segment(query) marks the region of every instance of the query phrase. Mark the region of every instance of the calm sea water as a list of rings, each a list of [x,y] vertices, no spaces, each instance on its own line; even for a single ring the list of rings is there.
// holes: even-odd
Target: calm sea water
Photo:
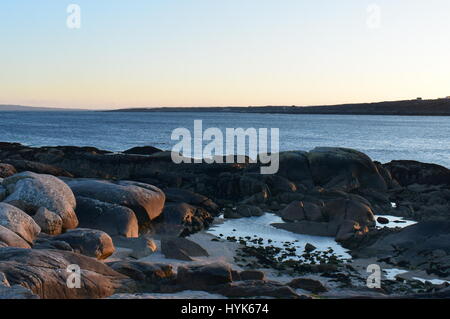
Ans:
[[[339,146],[357,149],[369,155],[372,159],[385,162],[397,159],[408,159],[440,164],[450,168],[450,117],[418,117],[339,115],[294,115],[272,114],[218,113],[123,113],[83,112],[0,112],[0,141],[17,142],[32,146],[73,145],[82,146],[91,146],[114,151],[121,151],[139,145],[151,145],[164,149],[170,149],[176,142],[170,139],[172,130],[179,127],[193,128],[194,119],[202,119],[204,128],[210,127],[227,128],[280,128],[280,150],[309,150],[318,146]]]

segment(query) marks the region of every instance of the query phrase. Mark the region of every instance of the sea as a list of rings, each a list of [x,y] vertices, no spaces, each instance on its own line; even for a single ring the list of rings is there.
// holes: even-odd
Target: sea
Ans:
[[[88,146],[118,152],[137,146],[151,145],[169,151],[178,141],[171,139],[172,131],[178,128],[186,128],[193,132],[195,120],[202,120],[203,130],[210,128],[218,128],[224,132],[228,128],[257,128],[279,128],[279,147],[280,151],[295,150],[308,150],[322,146],[353,148],[365,153],[373,159],[384,163],[393,160],[414,160],[442,165],[450,168],[450,117],[404,116],[281,114],[265,114],[206,112],[120,112],[72,111],[26,112],[0,112],[0,142],[17,142],[31,146],[58,146],[63,145]]]
[[[64,145],[91,146],[116,152],[124,151],[132,147],[150,145],[169,151],[178,141],[170,139],[174,129],[188,129],[194,135],[194,121],[202,120],[203,131],[209,128],[217,128],[225,133],[227,128],[256,128],[279,128],[279,147],[280,151],[295,150],[307,151],[320,146],[353,148],[365,153],[373,159],[383,163],[395,160],[414,160],[442,165],[450,168],[450,117],[396,116],[334,115],[224,113],[204,112],[118,112],[72,111],[26,112],[0,112],[0,142],[17,142],[30,146],[59,146]],[[306,243],[313,243],[321,254],[332,254],[342,261],[352,259],[348,251],[336,242],[334,238],[302,235],[275,228],[270,224],[282,222],[279,217],[271,213],[267,213],[262,216],[238,220],[218,218],[214,225],[206,231],[213,236],[224,238],[232,236],[252,238],[256,237],[262,240],[263,244],[283,248],[288,243],[296,252],[294,259],[299,260]],[[387,227],[406,227],[415,223],[392,216],[388,216],[391,222]],[[386,279],[408,271],[401,269],[383,269]]]

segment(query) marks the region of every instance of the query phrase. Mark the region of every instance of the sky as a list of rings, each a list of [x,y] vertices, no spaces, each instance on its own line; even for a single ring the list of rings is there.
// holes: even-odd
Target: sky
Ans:
[[[450,1],[446,0],[307,0],[70,0],[1,0],[0,8],[0,104],[99,109],[133,107],[186,106],[311,105],[316,105],[422,98],[437,98],[450,95]],[[66,10],[71,3],[80,7],[80,28],[69,28],[66,21],[71,14]]]

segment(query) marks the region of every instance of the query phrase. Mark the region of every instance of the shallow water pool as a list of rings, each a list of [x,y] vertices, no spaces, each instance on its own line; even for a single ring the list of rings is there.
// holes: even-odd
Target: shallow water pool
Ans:
[[[238,237],[262,238],[262,246],[272,246],[280,248],[286,248],[285,243],[292,243],[289,247],[294,248],[297,256],[301,256],[304,252],[305,245],[308,243],[313,245],[317,248],[314,252],[326,252],[331,248],[338,259],[351,259],[351,257],[346,249],[341,246],[331,237],[325,237],[297,234],[270,226],[274,223],[281,223],[284,221],[278,216],[271,213],[267,213],[262,216],[237,219],[219,219],[219,223],[210,228],[208,232],[220,238],[233,237],[240,238]],[[257,243],[251,243],[250,240],[246,240],[248,246],[261,246]],[[295,258],[293,257],[289,259],[300,259],[300,257]]]

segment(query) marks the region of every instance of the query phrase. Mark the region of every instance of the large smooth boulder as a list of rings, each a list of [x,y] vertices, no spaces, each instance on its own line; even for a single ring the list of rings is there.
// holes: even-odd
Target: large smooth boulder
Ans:
[[[78,227],[78,220],[74,210],[76,206],[76,201],[74,195],[68,185],[58,178],[50,175],[45,175],[28,172],[23,172],[4,179],[3,184],[8,190],[10,194],[4,201],[22,208],[33,214],[41,207],[44,207],[60,216],[63,222],[63,229],[72,229]]]
[[[320,147],[314,149],[308,153],[309,166],[315,184],[327,188],[349,191],[361,188],[371,188],[382,191],[386,191],[387,187],[386,182],[380,174],[376,166],[368,156],[355,150],[343,148],[324,147]]]
[[[321,221],[323,218],[321,208],[317,205],[313,203],[300,201],[295,201],[291,203],[278,213],[282,219],[289,222],[293,222],[305,220],[314,221]]]
[[[450,185],[450,170],[447,168],[436,164],[420,163],[422,162],[403,160],[398,160],[382,165],[388,169],[392,176],[396,180],[403,186],[406,186],[414,184],[435,185]]]
[[[105,259],[110,256],[114,253],[115,249],[113,242],[110,236],[103,231],[88,229],[79,228],[74,230],[70,230],[65,233],[60,235],[53,238],[55,240],[67,242],[74,250],[76,252],[92,257],[94,257],[100,260]]]
[[[171,265],[156,263],[152,263],[136,261],[117,261],[106,264],[114,270],[122,274],[135,280],[139,287],[147,292],[154,291],[159,291],[163,285],[170,284],[176,277],[176,276]]]
[[[158,217],[162,212],[165,201],[165,195],[160,189],[152,185],[142,183],[125,181],[114,182],[102,180],[87,179],[71,180],[67,179],[67,183],[77,197],[85,197],[95,199],[102,202],[128,207],[135,213],[140,224],[148,222]]]
[[[119,248],[124,248],[130,250],[129,256],[133,258],[140,259],[150,255],[156,252],[158,248],[154,240],[147,235],[141,235],[140,237],[134,238],[128,238],[121,236],[116,236],[112,237],[113,241],[115,247]]]
[[[202,247],[196,243],[192,241],[185,238],[177,237],[172,238],[163,238],[161,241],[161,251],[165,256],[166,258],[182,260],[188,261],[192,261],[192,257],[209,256],[208,252]]]
[[[370,257],[375,256],[387,260],[391,264],[410,269],[420,269],[424,270],[430,274],[435,274],[439,276],[446,277],[450,276],[450,222],[440,221],[427,221],[406,227],[399,231],[388,233],[384,236],[380,236],[374,243],[357,251],[357,255],[363,257]]]
[[[291,181],[294,181],[309,186],[313,184],[313,180],[309,166],[308,154],[303,151],[290,151],[286,152],[281,152],[279,155],[279,170],[277,174],[286,178]]]
[[[182,203],[186,203],[194,206],[201,207],[207,210],[212,216],[216,216],[220,214],[219,206],[206,196],[199,194],[193,192],[188,190],[177,188],[168,188],[163,190],[165,194],[168,202]]]
[[[9,229],[0,225],[0,242],[1,242],[5,243],[8,247],[27,248],[31,248],[29,244],[23,239],[15,233]]]
[[[31,245],[35,239],[36,239],[41,230],[39,226],[36,223],[31,217],[21,210],[11,205],[2,202],[0,205],[0,226],[7,228],[15,233]]]
[[[177,272],[177,282],[182,288],[193,290],[202,290],[209,291],[218,285],[226,284],[232,282],[232,270],[230,265],[222,263],[211,263],[213,264],[195,265],[183,265],[178,267]]]
[[[270,189],[271,195],[276,195],[281,193],[285,193],[296,192],[298,189],[296,185],[285,177],[277,175],[260,175],[260,176],[264,181]]]
[[[345,240],[355,235],[359,236],[367,233],[375,227],[376,223],[374,215],[370,207],[363,201],[347,198],[324,201],[324,208],[320,207],[314,203],[294,201],[278,213],[287,223],[277,223],[272,225],[275,227],[301,234],[332,237],[339,241]]]
[[[256,194],[264,194],[264,197],[267,197],[270,192],[268,185],[263,181],[260,180],[259,175],[251,174],[246,174],[242,176],[241,177],[239,181],[239,191],[241,195],[245,197],[250,196]]]
[[[92,258],[69,252],[53,250],[41,250],[14,248],[0,248],[0,272],[3,272],[11,286],[16,285],[20,285],[31,290],[34,294],[38,295],[42,298],[55,299],[74,299],[103,298],[111,295],[118,291],[121,287],[125,288],[130,284],[129,279],[125,276],[120,274],[104,264]],[[80,288],[76,289],[68,287],[67,283],[71,272],[68,271],[68,265],[79,265],[81,272]]]
[[[329,221],[329,222],[334,224],[339,225],[345,220],[350,220],[354,221],[358,223],[363,227],[374,227],[376,224],[375,218],[373,212],[369,206],[362,202],[356,200],[348,199],[338,199],[325,202],[324,214]]]
[[[129,238],[136,238],[139,234],[139,230],[138,221],[134,211],[127,207],[115,204],[106,203],[95,199],[80,196],[76,196],[77,206],[76,211],[79,222],[79,227],[102,230],[111,236],[120,235]]]
[[[235,208],[229,208],[224,211],[224,218],[241,218],[252,217],[256,216],[256,217],[264,215],[264,213],[259,207],[250,205],[239,205]]]
[[[63,226],[63,222],[59,215],[56,214],[41,206],[33,217],[34,221],[40,226],[42,232],[46,234],[53,235],[58,235],[62,233]]]
[[[176,233],[191,234],[206,228],[213,220],[212,215],[205,208],[191,205],[186,203],[167,203],[164,208],[162,216],[162,223],[158,225],[158,231],[161,232],[173,231]]]

